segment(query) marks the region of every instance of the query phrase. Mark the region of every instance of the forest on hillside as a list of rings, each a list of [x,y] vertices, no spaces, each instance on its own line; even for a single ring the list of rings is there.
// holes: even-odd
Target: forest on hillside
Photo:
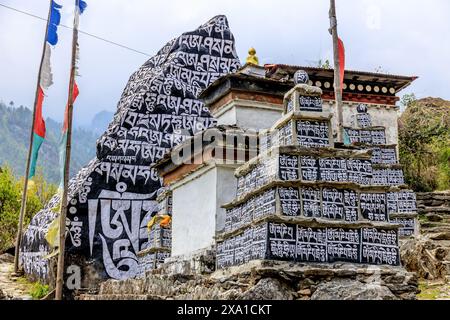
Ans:
[[[11,168],[14,175],[18,178],[23,176],[25,171],[26,159],[29,142],[30,127],[32,116],[32,110],[22,106],[16,107],[12,102],[8,105],[0,101],[0,167],[7,166]],[[46,137],[40,150],[37,164],[42,170],[44,178],[49,182],[54,183],[58,183],[60,178],[59,165],[59,143],[61,136],[61,123],[57,122],[50,118],[46,118]],[[77,127],[73,132],[71,162],[71,177],[75,174],[95,156],[96,148],[96,141],[99,136],[99,129],[83,128]]]
[[[450,189],[450,102],[439,98],[426,98],[417,100],[410,96],[406,104],[405,102],[406,109],[402,114],[399,120],[399,142],[400,158],[404,171],[407,184],[417,192],[441,191]]]

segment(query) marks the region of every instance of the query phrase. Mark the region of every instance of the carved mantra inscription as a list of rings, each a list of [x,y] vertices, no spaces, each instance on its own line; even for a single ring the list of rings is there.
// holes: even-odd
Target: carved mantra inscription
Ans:
[[[400,263],[398,245],[398,236],[396,231],[373,228],[312,228],[299,225],[269,222],[250,228],[240,235],[226,240],[218,245],[217,267],[222,268],[242,264],[251,260],[259,260],[263,259],[305,262],[344,262],[398,266]]]
[[[312,121],[300,120],[296,122],[297,132],[297,140],[298,145],[305,147],[319,148],[324,147],[330,147],[330,142],[329,137],[330,135],[328,122],[322,121]]]
[[[322,104],[322,99],[321,97],[313,96],[306,96],[300,95],[299,98],[299,103],[300,111],[321,112],[323,111]]]

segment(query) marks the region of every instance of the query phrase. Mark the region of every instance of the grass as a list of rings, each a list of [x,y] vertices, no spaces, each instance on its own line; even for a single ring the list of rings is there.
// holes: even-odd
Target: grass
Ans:
[[[18,277],[16,280],[16,282],[23,285],[27,285],[28,286],[32,284],[26,279],[26,278],[22,276],[23,277]]]
[[[421,290],[420,294],[416,295],[419,300],[437,300],[437,298],[440,293],[440,291],[438,287],[434,287],[434,288],[425,283],[420,283],[419,285],[419,289]]]
[[[450,299],[450,284],[436,283],[420,282],[419,284],[419,288],[421,291],[421,293],[417,295],[417,299],[420,300],[431,300]]]
[[[39,282],[35,282],[33,283],[29,281],[26,277],[22,276],[23,277],[18,277],[16,280],[17,283],[28,287],[28,293],[34,300],[38,300],[44,297],[48,294],[50,290],[48,285],[45,285]]]
[[[428,218],[424,215],[419,215],[418,218],[419,222],[428,222]]]

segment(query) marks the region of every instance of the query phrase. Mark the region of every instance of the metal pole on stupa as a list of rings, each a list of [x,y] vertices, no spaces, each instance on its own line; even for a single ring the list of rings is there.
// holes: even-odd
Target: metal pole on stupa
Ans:
[[[344,141],[343,116],[342,88],[342,81],[341,68],[343,64],[343,61],[340,61],[339,46],[339,38],[337,28],[337,22],[335,0],[330,0],[330,9],[329,13],[330,23],[330,27],[329,31],[332,36],[333,44],[334,70],[334,82],[335,96],[337,112],[337,142],[342,144]]]

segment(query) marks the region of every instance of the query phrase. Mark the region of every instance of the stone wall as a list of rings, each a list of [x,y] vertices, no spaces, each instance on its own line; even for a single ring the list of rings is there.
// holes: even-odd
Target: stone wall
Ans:
[[[422,233],[439,233],[446,232],[448,240],[450,240],[450,190],[445,192],[423,193],[417,193],[417,200],[418,210],[421,220]]]
[[[415,274],[407,272],[401,267],[369,266],[342,263],[328,264],[304,264],[269,261],[253,261],[248,264],[216,272],[210,275],[186,274],[159,274],[155,271],[146,275],[144,279],[131,279],[123,281],[109,280],[102,284],[100,290],[96,295],[84,294],[78,295],[77,300],[152,300],[156,299],[219,300],[399,300],[414,300],[417,292],[418,283]]]
[[[420,229],[420,234],[417,238],[404,241],[401,246],[402,255],[402,259],[405,266],[409,271],[417,272],[418,276],[425,279],[432,280],[443,279],[450,280],[450,191],[445,192],[423,193],[417,193],[417,202],[419,215]]]

